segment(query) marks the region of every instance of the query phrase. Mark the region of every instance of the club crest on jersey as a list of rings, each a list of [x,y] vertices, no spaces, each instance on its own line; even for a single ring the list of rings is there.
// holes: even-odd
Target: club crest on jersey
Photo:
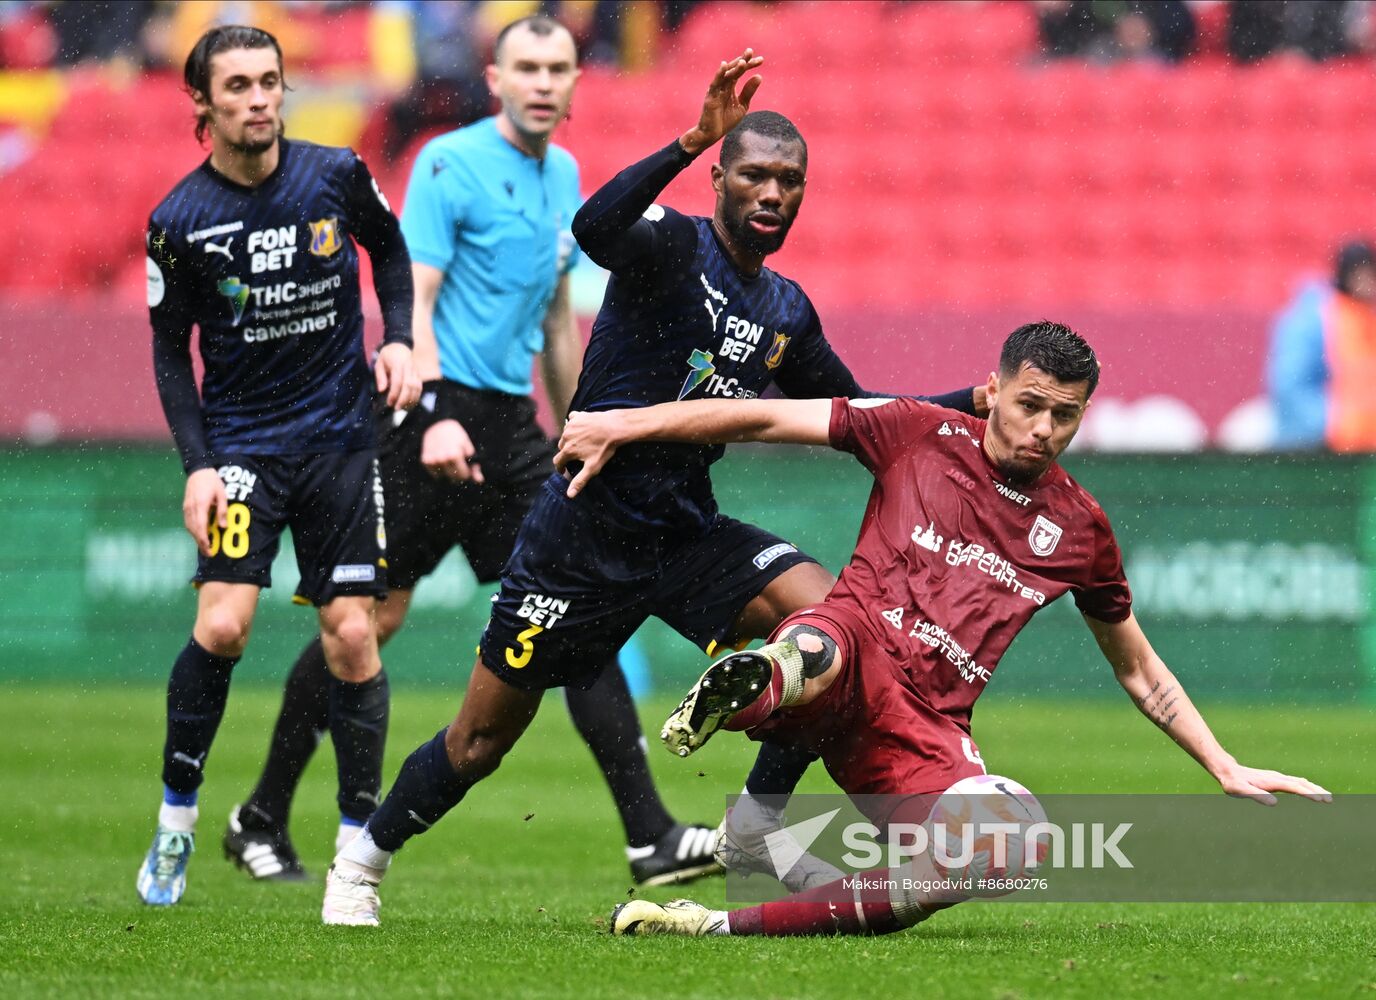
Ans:
[[[232,309],[233,325],[237,327],[241,323],[250,294],[250,288],[242,283],[236,275],[220,280],[217,284],[217,291],[228,299]]]
[[[777,368],[781,362],[786,348],[791,338],[781,333],[775,333],[773,341],[767,353],[764,361],[766,368],[772,370]]]
[[[337,218],[329,218],[309,222],[311,234],[310,254],[320,257],[329,257],[338,251],[343,245]]]
[[[677,398],[682,400],[714,374],[715,370],[713,353],[695,349],[688,360],[688,364],[691,369],[685,380]]]
[[[1050,555],[1055,549],[1063,533],[1062,528],[1042,515],[1038,515],[1028,535],[1029,544],[1034,554],[1044,557]]]

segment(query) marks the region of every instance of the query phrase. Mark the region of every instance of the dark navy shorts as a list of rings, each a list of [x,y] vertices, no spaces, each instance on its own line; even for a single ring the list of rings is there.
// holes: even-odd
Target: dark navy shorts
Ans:
[[[271,567],[278,551],[283,530],[290,526],[300,577],[295,600],[320,606],[339,596],[385,596],[387,589],[383,491],[374,450],[285,456],[232,456],[219,458],[217,468],[228,494],[228,527],[210,526],[211,556],[199,555],[195,582],[249,583],[262,587],[271,587]]]
[[[455,545],[461,547],[477,579],[486,584],[497,580],[510,554],[519,529],[539,489],[552,471],[553,446],[537,423],[535,405],[531,398],[455,386],[450,397],[458,418],[475,446],[475,457],[484,474],[484,483],[458,482],[430,475],[420,463],[423,438],[430,421],[419,407],[398,419],[392,411],[385,412],[382,432],[381,466],[387,501],[389,586],[407,591],[432,572]]]
[[[793,566],[814,561],[791,544],[758,527],[718,515],[706,532],[692,537],[630,525],[585,493],[572,501],[565,496],[567,481],[555,474],[542,486],[518,535],[480,645],[482,662],[502,679],[519,688],[535,691],[558,686],[591,687],[619,650],[649,616],[658,617],[710,655],[735,640],[734,627],[744,607],[774,579]]]

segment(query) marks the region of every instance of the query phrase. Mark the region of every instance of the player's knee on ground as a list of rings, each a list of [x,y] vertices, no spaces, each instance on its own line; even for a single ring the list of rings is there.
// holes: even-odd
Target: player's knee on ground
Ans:
[[[217,656],[234,657],[242,655],[247,644],[252,622],[252,617],[246,617],[236,609],[227,605],[218,605],[199,609],[194,631],[198,643],[207,651]]]

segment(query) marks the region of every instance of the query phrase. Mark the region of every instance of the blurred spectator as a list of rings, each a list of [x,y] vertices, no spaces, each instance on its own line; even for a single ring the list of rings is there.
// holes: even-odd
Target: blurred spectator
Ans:
[[[1095,4],[1090,0],[1034,0],[1043,52],[1050,58],[1085,57],[1102,51],[1107,35],[1105,23],[1096,15]]]
[[[391,0],[379,6],[408,13],[414,34],[415,80],[389,108],[382,151],[387,160],[394,160],[418,137],[467,125],[490,112],[491,100],[482,72],[491,55],[491,46],[501,29],[516,19],[538,13],[548,14],[567,26],[578,44],[582,62],[624,62],[622,48],[635,40],[634,64],[643,64],[646,13],[657,26],[653,5],[592,0]]]
[[[1157,60],[1177,64],[1191,54],[1194,48],[1196,29],[1194,16],[1184,0],[1133,0],[1126,5],[1113,24],[1117,58],[1137,60]]]
[[[1155,60],[1173,63],[1181,61],[1193,51],[1196,32],[1194,16],[1184,0],[1034,0],[1044,55],[1054,58],[1074,57],[1098,61],[1129,60]]]
[[[665,0],[662,4],[662,26],[667,31],[676,31],[693,9],[701,5],[704,0]]]
[[[635,5],[613,0],[485,0],[477,5],[479,22],[485,30],[489,43],[504,26],[522,17],[543,13],[554,18],[567,27],[576,40],[582,63],[619,63],[621,59],[623,9]],[[491,54],[484,50],[484,57]]]
[[[464,0],[423,0],[419,2],[389,3],[388,8],[409,12],[415,59],[415,79],[388,111],[383,153],[388,162],[396,159],[414,138],[434,132],[453,130],[487,115],[491,101],[482,71],[486,61],[486,51],[495,35],[480,31],[481,6]]]
[[[1358,49],[1353,36],[1359,25],[1361,8],[1347,0],[1234,0],[1229,9],[1228,32],[1228,50],[1231,58],[1247,64],[1284,51],[1299,53],[1317,61],[1351,54]]]
[[[1269,390],[1276,422],[1276,446],[1282,448],[1311,448],[1326,445],[1336,451],[1376,451],[1376,256],[1369,242],[1351,242],[1339,250],[1331,284],[1316,282],[1306,286],[1275,323],[1268,367]]]
[[[63,67],[95,62],[123,61],[134,65],[142,65],[141,34],[144,24],[154,12],[155,4],[150,0],[89,0],[80,3],[58,2],[49,5],[48,18],[57,36],[56,64]]]

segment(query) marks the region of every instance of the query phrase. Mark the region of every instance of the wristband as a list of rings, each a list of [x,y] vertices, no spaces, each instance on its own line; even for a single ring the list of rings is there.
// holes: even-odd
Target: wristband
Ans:
[[[442,378],[423,383],[421,399],[418,408],[424,414],[426,428],[442,420],[459,420],[461,386],[452,381]]]

